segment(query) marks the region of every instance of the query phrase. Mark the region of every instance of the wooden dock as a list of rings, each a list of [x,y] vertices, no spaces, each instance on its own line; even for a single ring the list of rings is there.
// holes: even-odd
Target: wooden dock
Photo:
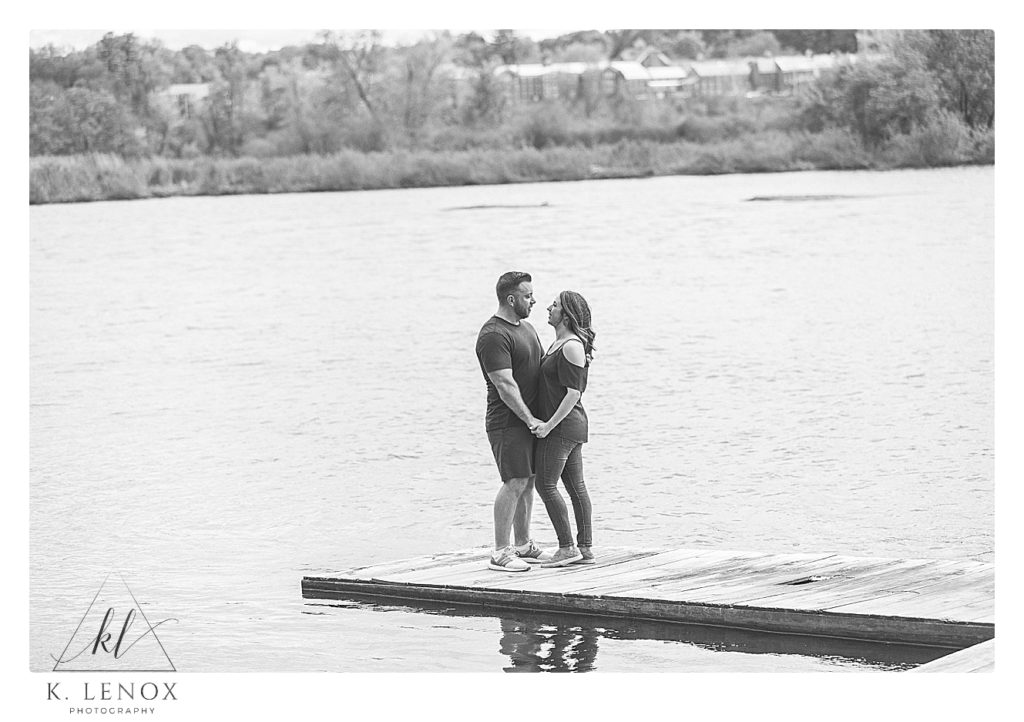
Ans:
[[[765,631],[962,649],[994,638],[994,567],[992,563],[939,559],[862,558],[828,553],[786,554],[695,549],[659,550],[600,549],[597,564],[548,569],[537,566],[516,574],[487,569],[488,549],[482,547],[369,566],[323,576],[306,576],[302,581],[303,598],[342,599],[352,594],[394,600],[419,600],[499,608],[564,612],[718,626]]]
[[[995,672],[995,639],[990,640],[942,657],[933,661],[910,670],[910,672],[923,673],[939,672],[944,673],[962,673]]]

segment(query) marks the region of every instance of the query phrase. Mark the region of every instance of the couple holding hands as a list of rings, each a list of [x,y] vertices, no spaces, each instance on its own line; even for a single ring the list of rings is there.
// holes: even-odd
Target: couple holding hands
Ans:
[[[532,278],[528,273],[512,271],[502,275],[497,282],[498,311],[480,329],[475,351],[487,385],[486,431],[502,482],[494,503],[495,544],[488,568],[508,572],[528,571],[534,563],[548,568],[593,563],[590,500],[583,477],[582,446],[588,439],[588,419],[580,400],[585,390],[595,334],[591,326],[591,312],[585,299],[575,291],[561,291],[548,308],[548,323],[555,328],[556,338],[545,354],[535,327],[525,322],[534,304]],[[559,547],[553,554],[540,550],[529,536],[534,487],[542,498],[556,533]],[[578,535],[574,545],[567,508],[556,486],[561,477],[571,499]]]

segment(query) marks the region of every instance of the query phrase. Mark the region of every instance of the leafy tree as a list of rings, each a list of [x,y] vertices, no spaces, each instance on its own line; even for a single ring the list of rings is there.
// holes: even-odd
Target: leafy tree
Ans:
[[[781,49],[781,43],[771,31],[759,31],[751,35],[734,39],[726,47],[726,52],[729,57],[760,56],[768,54],[777,55]]]
[[[541,39],[538,43],[538,49],[543,60],[549,62],[596,62],[606,59],[606,38],[601,32],[594,30],[567,33],[556,37]]]
[[[925,57],[913,47],[907,47],[879,62],[860,64],[842,75],[840,81],[839,114],[846,124],[856,130],[867,145],[877,145],[896,134],[907,134],[917,127],[925,125],[940,105],[940,90],[937,82],[928,70]]]
[[[60,155],[73,152],[67,130],[73,121],[70,114],[70,108],[63,97],[64,89],[52,80],[35,80],[30,83],[29,94],[29,133],[30,155]]]
[[[325,58],[339,68],[343,78],[354,91],[360,102],[378,126],[383,127],[379,103],[376,97],[375,88],[384,64],[385,50],[381,43],[381,33],[377,29],[336,33],[328,31],[322,34]]]
[[[259,103],[265,131],[274,131],[280,129],[286,125],[290,110],[290,106],[295,101],[296,91],[294,74],[285,72],[277,65],[265,66],[259,77]]]
[[[605,59],[605,54],[603,45],[597,45],[574,42],[550,52],[546,57],[552,62],[575,62],[596,63]]]
[[[98,45],[98,57],[105,65],[113,95],[128,105],[129,109],[139,117],[144,118],[150,113],[149,101],[151,93],[161,84],[157,65],[153,61],[151,47],[143,46],[132,32],[117,37],[112,33],[106,33]]]
[[[707,51],[705,43],[699,32],[691,30],[675,31],[657,31],[657,36],[651,40],[657,46],[667,53],[670,57],[684,59],[697,59],[703,57]]]
[[[203,149],[209,145],[202,122],[198,119],[190,118],[171,125],[168,130],[164,143],[162,154],[178,158],[190,158],[202,155]]]
[[[173,73],[171,83],[207,83],[215,81],[219,75],[212,55],[206,49],[196,45],[191,45],[183,48],[174,55]]]
[[[480,68],[488,64],[498,56],[496,47],[490,43],[481,35],[475,32],[470,32],[457,36],[453,42],[452,55],[453,62],[463,66]]]
[[[39,49],[29,49],[29,81],[49,81],[65,89],[74,85],[79,76],[78,71],[79,63],[75,53],[68,53],[52,44],[49,44]]]
[[[397,97],[394,103],[406,137],[415,145],[421,132],[440,104],[442,94],[438,69],[450,57],[451,39],[446,33],[421,41],[396,53],[398,57],[396,78],[389,85],[397,90]]]
[[[515,30],[505,29],[500,29],[495,31],[492,43],[496,54],[504,64],[519,64],[537,62],[541,60],[538,46],[532,39],[518,34]]]
[[[994,33],[990,30],[929,30],[929,41],[926,50],[928,64],[937,78],[942,88],[944,105],[958,114],[969,126],[994,126],[995,109],[994,94]]]
[[[120,154],[126,156],[137,155],[143,150],[135,134],[135,122],[128,110],[109,92],[92,90],[84,87],[76,87],[65,90],[51,82],[38,82],[30,85],[30,154],[35,155],[59,155],[96,152]]]
[[[489,67],[482,67],[471,82],[471,92],[468,99],[461,109],[461,120],[463,124],[470,126],[493,125],[499,123],[505,112],[506,98],[498,81]]]
[[[854,53],[858,51],[857,30],[847,30],[806,29],[808,30],[772,30],[773,33],[783,47],[791,49],[799,54],[808,51],[818,54],[835,52]]]
[[[576,31],[565,33],[555,37],[544,38],[538,41],[538,45],[541,52],[555,52],[562,48],[576,43],[585,44],[593,44],[603,46],[605,42],[605,37],[600,31],[594,30],[587,30],[583,31]]]
[[[248,59],[234,41],[216,48],[213,59],[219,77],[212,85],[201,119],[205,128],[205,134],[213,150],[236,156],[245,141],[244,125],[246,120],[246,93],[248,81]]]
[[[132,33],[121,35],[106,33],[96,47],[96,57],[104,72],[98,83],[89,83],[90,87],[101,88],[109,91],[131,114],[149,142],[152,150],[160,150],[168,130],[168,119],[150,102],[157,88],[166,87],[173,74],[173,54],[157,42],[143,43]]]
[[[609,60],[617,60],[622,58],[624,53],[638,43],[638,41],[646,43],[650,35],[650,31],[635,29],[625,29],[621,30],[609,30],[605,31],[607,54]]]
[[[733,45],[759,32],[755,30],[731,30],[710,29],[700,31],[710,58],[725,58],[730,57]]]

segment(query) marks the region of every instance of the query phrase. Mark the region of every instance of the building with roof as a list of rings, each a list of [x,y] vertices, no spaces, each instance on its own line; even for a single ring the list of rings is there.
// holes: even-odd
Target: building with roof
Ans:
[[[620,95],[640,100],[651,100],[678,97],[744,96],[764,93],[786,95],[800,93],[824,75],[856,61],[856,56],[836,54],[772,56],[687,61],[676,64],[662,53],[648,48],[634,60],[605,61],[597,63],[564,63],[501,65],[493,71],[505,89],[506,96],[512,103],[533,102],[554,98],[575,99],[586,93],[599,91],[604,96]]]
[[[838,72],[843,66],[850,66],[856,63],[858,56],[851,54],[819,54],[799,56],[780,56],[775,59],[777,69],[776,92],[784,94],[800,94],[820,78],[831,73]]]
[[[610,96],[618,94],[637,99],[656,99],[679,95],[686,95],[693,84],[688,68],[677,65],[657,65],[645,66],[639,61],[612,61],[603,69],[601,82],[603,93]]]
[[[538,102],[545,99],[574,99],[583,94],[583,87],[588,81],[588,76],[596,77],[602,64],[575,62],[559,63],[502,65],[495,68],[494,75],[504,89],[506,96],[512,103],[531,102]]]
[[[801,93],[820,78],[856,61],[855,55],[821,54],[813,55],[764,56],[741,59],[695,61],[690,64],[690,70],[696,82],[696,96],[755,94],[765,93],[788,95]]]
[[[749,60],[743,59],[718,59],[710,60],[693,61],[689,66],[690,74],[693,80],[694,94],[698,97],[734,95],[742,95],[756,89],[752,82],[753,72]]]

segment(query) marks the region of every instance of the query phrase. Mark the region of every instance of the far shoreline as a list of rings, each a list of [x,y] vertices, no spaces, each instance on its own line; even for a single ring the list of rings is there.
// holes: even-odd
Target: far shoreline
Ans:
[[[200,193],[183,193],[122,198],[88,198],[62,201],[30,202],[29,206],[86,204],[90,203],[159,200],[178,198],[207,198],[245,196],[342,193],[417,190],[437,188],[450,188],[570,183],[575,182],[594,182],[620,180],[639,180],[675,177],[711,177],[731,175],[770,175],[790,173],[850,172],[882,172],[921,171],[973,167],[993,167],[994,163],[972,162],[954,165],[932,166],[862,168],[815,168],[748,171],[704,172],[686,172],[613,176],[598,176],[587,178],[561,178],[533,180],[516,180],[481,183],[456,183],[440,185],[389,187],[376,187],[338,190],[329,188],[304,190],[254,191],[235,191]],[[534,206],[523,206],[524,210],[544,207],[548,204],[538,204]],[[477,210],[468,208],[449,208],[444,210]],[[490,209],[488,205],[479,209]]]
[[[390,151],[371,153],[344,151],[328,155],[222,158],[201,157],[189,159],[147,158],[129,159],[103,154],[30,158],[29,205],[183,197],[381,190],[647,178],[674,176],[703,176],[818,171],[895,170],[994,165],[994,134],[989,132],[967,147],[951,147],[928,138],[901,137],[901,141],[868,151],[847,131],[829,131],[821,133],[758,133],[719,143],[623,141],[612,145],[451,151]]]

